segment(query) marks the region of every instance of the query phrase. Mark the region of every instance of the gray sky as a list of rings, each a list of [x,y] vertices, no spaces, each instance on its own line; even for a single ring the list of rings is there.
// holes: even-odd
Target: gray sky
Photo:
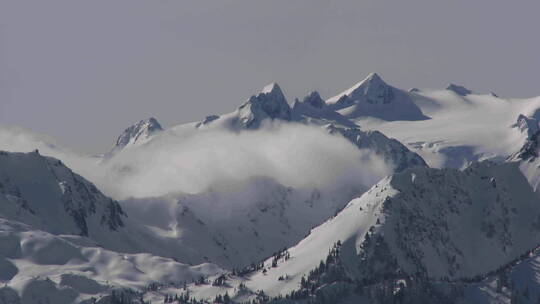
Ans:
[[[540,1],[476,0],[437,1],[433,0],[388,1],[384,0],[274,0],[270,1],[242,0],[144,0],[94,0],[90,1],[58,0],[0,0],[0,123],[18,125],[55,137],[60,143],[82,151],[97,152],[108,150],[121,130],[141,119],[154,115],[165,127],[198,120],[209,114],[219,114],[232,111],[245,99],[271,81],[278,82],[290,100],[316,88],[325,98],[347,88],[374,70],[388,82],[400,88],[419,87],[443,88],[448,82],[460,83],[479,92],[493,91],[506,97],[528,97],[540,95],[540,18]]]

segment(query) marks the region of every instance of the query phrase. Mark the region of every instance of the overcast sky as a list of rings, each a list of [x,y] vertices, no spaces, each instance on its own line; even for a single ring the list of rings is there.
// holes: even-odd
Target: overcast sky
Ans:
[[[197,0],[98,0],[86,1],[64,0],[0,0],[0,124],[14,124],[55,137],[62,144],[82,151],[97,152],[108,150],[122,130],[140,119],[154,116],[166,127],[202,119],[206,115],[230,112],[253,93],[272,81],[279,83],[290,101],[316,88],[325,98],[347,88],[373,71],[377,72],[389,83],[398,87],[442,88],[449,82],[457,82],[479,92],[493,91],[505,97],[528,97],[540,95],[540,1],[477,0],[465,1],[410,0],[406,1],[364,0],[215,0],[211,1]]]

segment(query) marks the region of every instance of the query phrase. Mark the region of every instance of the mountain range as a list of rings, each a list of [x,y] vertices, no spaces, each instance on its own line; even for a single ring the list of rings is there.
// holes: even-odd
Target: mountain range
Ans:
[[[279,85],[273,82],[243,102],[234,111],[221,115],[211,114],[199,121],[165,128],[154,118],[144,119],[124,130],[110,150],[100,155],[82,155],[44,140],[29,132],[4,128],[0,129],[0,277],[0,303],[406,303],[536,303],[540,299],[539,258],[540,232],[539,169],[540,97],[524,99],[501,98],[492,93],[481,94],[454,83],[443,89],[419,89],[403,90],[387,84],[378,74],[372,73],[352,87],[326,100],[315,90],[289,104]]]

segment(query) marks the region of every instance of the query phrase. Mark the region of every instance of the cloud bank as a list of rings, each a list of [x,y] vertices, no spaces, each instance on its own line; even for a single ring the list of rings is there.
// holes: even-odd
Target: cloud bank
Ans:
[[[325,130],[318,127],[284,123],[268,125],[256,131],[233,132],[221,129],[198,130],[174,129],[165,131],[146,144],[121,151],[109,160],[99,162],[95,157],[83,156],[47,143],[44,139],[19,129],[7,128],[0,128],[0,149],[12,151],[30,151],[38,147],[43,155],[49,155],[61,159],[75,171],[92,181],[105,193],[117,199],[152,197],[181,192],[186,193],[198,193],[225,181],[232,184],[263,176],[271,178],[284,186],[311,188],[333,188],[345,185],[359,185],[370,186],[392,171],[391,164],[387,164],[368,150],[360,150],[342,137],[328,134]]]

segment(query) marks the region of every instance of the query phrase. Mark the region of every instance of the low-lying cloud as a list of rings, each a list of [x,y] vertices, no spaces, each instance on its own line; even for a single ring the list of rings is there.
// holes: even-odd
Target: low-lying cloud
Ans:
[[[333,188],[345,185],[359,185],[370,186],[391,172],[391,166],[368,150],[360,150],[341,136],[329,134],[322,128],[297,124],[274,124],[255,131],[234,132],[221,129],[179,131],[174,129],[165,131],[146,144],[121,151],[107,161],[98,162],[95,157],[82,156],[47,144],[37,136],[4,128],[0,130],[0,149],[12,151],[30,151],[38,147],[43,154],[59,158],[74,170],[92,181],[105,193],[117,199],[124,199],[130,197],[155,197],[179,192],[190,193],[199,193],[218,183],[225,181],[234,183],[260,176],[269,177],[286,186],[297,187]]]

